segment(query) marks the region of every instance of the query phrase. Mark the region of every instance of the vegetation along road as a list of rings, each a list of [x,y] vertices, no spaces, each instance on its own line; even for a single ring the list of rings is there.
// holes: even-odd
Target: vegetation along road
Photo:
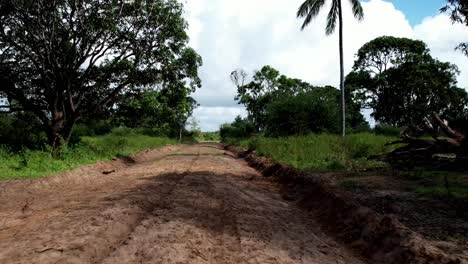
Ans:
[[[360,259],[321,231],[314,219],[294,204],[283,199],[276,184],[261,176],[253,169],[216,144],[197,144],[199,145],[168,146],[162,149],[143,152],[124,162],[116,160],[110,163],[99,163],[47,178],[28,181],[5,181],[0,184],[0,263],[324,263],[363,263]]]

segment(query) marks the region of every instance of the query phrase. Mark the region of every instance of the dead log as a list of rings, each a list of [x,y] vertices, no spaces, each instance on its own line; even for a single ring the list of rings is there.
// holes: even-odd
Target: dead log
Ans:
[[[457,170],[462,169],[468,169],[468,140],[463,132],[457,130],[450,127],[448,122],[444,120],[434,112],[430,118],[425,118],[420,126],[407,128],[401,134],[400,140],[387,143],[387,146],[392,145],[403,144],[403,145],[388,153],[371,156],[370,159],[385,161],[395,166],[402,167],[409,167],[420,166],[436,168],[453,169]],[[421,138],[423,134],[432,136],[432,138]]]

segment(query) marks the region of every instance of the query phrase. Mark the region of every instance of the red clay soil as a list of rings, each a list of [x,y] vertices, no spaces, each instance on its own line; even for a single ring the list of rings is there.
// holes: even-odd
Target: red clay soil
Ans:
[[[262,175],[229,152],[222,150],[220,145],[201,145],[168,147],[158,150],[143,152],[129,159],[91,165],[62,174],[38,180],[24,181],[8,181],[0,183],[0,263],[213,263],[366,263],[364,259],[322,230],[320,222],[327,216],[329,210],[323,209],[324,215],[313,215],[298,207],[296,203],[282,199],[280,184]],[[380,263],[388,259],[389,255],[382,255]],[[370,228],[368,236],[372,236],[374,228]],[[361,217],[366,220],[366,213],[360,213]]]
[[[310,212],[321,225],[322,229],[327,231],[327,233],[337,237],[340,242],[345,244],[370,260],[370,263],[467,263],[465,259],[449,255],[424,238],[419,234],[411,230],[402,224],[394,217],[380,214],[359,204],[352,196],[332,185],[327,181],[319,177],[312,177],[285,165],[276,163],[270,159],[256,156],[254,152],[244,152],[240,149],[233,147],[226,148],[244,158],[251,166],[256,168],[265,176],[274,176],[287,187],[290,199],[297,199],[302,208]]]

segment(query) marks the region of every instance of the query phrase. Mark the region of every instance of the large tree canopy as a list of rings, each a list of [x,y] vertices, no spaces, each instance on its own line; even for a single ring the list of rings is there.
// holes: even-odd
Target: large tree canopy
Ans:
[[[458,70],[455,65],[438,61],[430,56],[429,51],[423,42],[404,38],[380,37],[366,44],[359,50],[353,71],[347,77],[346,83],[353,101],[359,103],[361,107],[373,110],[373,115],[377,122],[400,126],[419,124],[428,113],[435,112],[446,118],[455,118],[466,113],[468,95],[464,90],[456,87]]]
[[[313,87],[311,85],[298,79],[292,79],[280,74],[278,71],[270,66],[265,66],[260,70],[255,72],[250,82],[246,83],[247,74],[243,70],[238,70],[231,73],[231,79],[238,88],[238,93],[235,99],[246,107],[249,117],[256,127],[258,132],[266,127],[265,112],[267,105],[276,97],[292,95],[309,90]]]
[[[188,117],[191,116],[193,111],[197,105],[196,101],[192,97],[188,96],[188,90],[178,89],[164,89],[159,91],[153,90],[148,90],[134,94],[127,94],[116,106],[115,112],[112,116],[113,121],[117,125],[133,128],[144,128],[153,130],[153,134],[157,134],[175,136],[179,134],[179,130],[183,128]]]
[[[298,135],[302,134],[328,132],[333,133],[340,133],[340,127],[339,118],[340,112],[340,94],[338,89],[330,86],[324,87],[315,87],[307,91],[298,93],[296,95],[277,97],[267,105],[266,112],[266,126],[265,131],[267,135],[279,136]],[[358,108],[351,108],[353,104],[349,103],[347,106],[347,125],[351,128],[368,128],[368,125]]]
[[[241,104],[245,105],[248,113],[248,118],[254,125],[257,131],[263,132],[273,135],[281,135],[302,134],[306,133],[327,131],[337,133],[340,131],[339,115],[340,111],[340,95],[339,90],[331,86],[323,87],[316,87],[299,79],[290,78],[281,74],[276,70],[270,66],[265,66],[260,70],[255,72],[250,82],[246,82],[247,74],[241,70],[234,71],[231,75],[231,78],[238,88],[238,93],[235,99]],[[347,107],[348,113],[346,118],[350,127],[355,128],[367,124],[360,112],[359,106],[349,101]]]
[[[66,141],[70,135],[73,125],[80,117],[90,115],[99,108],[112,107],[121,94],[127,91],[151,87],[155,89],[184,89],[188,87],[193,90],[201,85],[197,72],[202,60],[197,53],[187,46],[188,37],[185,31],[187,24],[183,17],[183,6],[175,0],[141,0],[137,1],[115,0],[35,0],[5,0],[0,2],[0,73],[1,79],[0,92],[6,95],[15,104],[10,107],[12,111],[18,110],[33,112],[47,128],[50,144],[55,145],[62,139]]]

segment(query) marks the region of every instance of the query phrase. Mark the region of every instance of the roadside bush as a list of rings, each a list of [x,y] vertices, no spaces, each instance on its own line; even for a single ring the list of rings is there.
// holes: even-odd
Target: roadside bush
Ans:
[[[0,114],[0,144],[5,146],[13,151],[19,151],[25,148],[32,149],[44,149],[47,144],[47,135],[43,132],[43,127],[40,121],[33,115],[29,113],[25,113],[17,112],[19,113],[5,114]]]
[[[137,134],[137,129],[130,128],[126,127],[116,127],[111,130],[110,135],[115,136],[119,136],[123,137],[135,134],[136,132]]]
[[[219,141],[221,140],[220,133],[218,132],[201,132],[200,139],[203,141],[210,141],[212,142]]]
[[[244,119],[239,116],[238,116],[233,123],[229,124],[223,124],[220,129],[220,135],[223,140],[229,138],[247,138],[254,134],[255,130],[253,123],[246,119]]]
[[[374,133],[378,135],[390,136],[399,137],[400,135],[400,128],[398,127],[393,126],[384,124],[379,124],[381,125],[377,125],[374,129]]]
[[[295,95],[286,95],[279,97],[268,104],[266,108],[266,125],[265,134],[269,136],[282,136],[303,135],[311,133],[340,133],[340,99],[339,90],[330,86],[325,87],[316,87],[306,92],[302,92]],[[350,103],[349,102],[346,116],[348,127],[348,131],[365,131],[369,126],[360,112],[360,108]]]

